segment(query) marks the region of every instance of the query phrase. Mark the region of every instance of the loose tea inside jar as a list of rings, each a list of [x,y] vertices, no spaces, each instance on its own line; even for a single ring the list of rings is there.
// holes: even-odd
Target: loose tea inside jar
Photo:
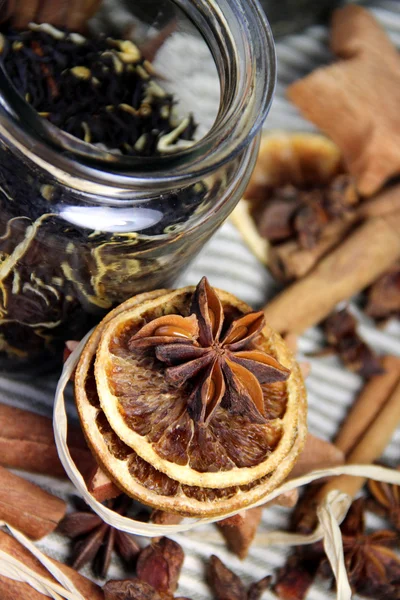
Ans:
[[[150,156],[191,145],[196,127],[192,114],[180,120],[174,112],[175,101],[172,95],[167,93],[156,80],[155,72],[150,62],[143,57],[138,47],[129,40],[118,40],[103,36],[88,38],[78,33],[60,30],[48,24],[37,25],[32,23],[27,31],[4,30],[0,37],[0,54],[5,70],[19,93],[40,115],[62,130],[90,144],[97,144],[126,155]]]
[[[176,94],[171,92],[171,74],[152,64],[121,26],[122,16],[108,7],[133,10],[136,4],[146,11],[146,2],[116,1],[102,5],[100,19],[107,20],[107,35],[72,31],[49,24],[30,24],[26,30],[15,30],[6,23],[0,29],[0,164],[0,367],[13,370],[27,361],[42,361],[46,353],[60,357],[65,340],[78,339],[112,307],[141,291],[170,286],[238,201],[250,174],[248,166],[254,162],[257,142],[252,143],[257,127],[253,124],[265,113],[274,82],[260,77],[264,95],[258,99],[259,111],[235,127],[246,111],[236,109],[241,84],[247,91],[248,81],[232,78],[232,65],[250,42],[249,31],[243,31],[243,47],[232,57],[227,22],[210,34],[201,20],[196,21],[199,8],[181,0],[167,3],[176,9],[166,24],[170,36],[165,45],[198,48],[192,41],[193,28],[208,53],[216,75],[215,84],[220,87],[221,103],[216,109],[215,126],[199,140],[195,139],[198,121],[187,104],[179,105],[179,86],[174,75]],[[253,22],[265,33],[265,24],[253,13]],[[179,50],[173,56],[182,62],[188,59]],[[240,75],[255,75],[251,68]],[[157,30],[157,18],[149,29]],[[254,57],[263,51],[261,47],[252,53]],[[233,133],[241,137],[232,144]],[[261,91],[250,85],[250,93]],[[201,10],[210,11],[208,3]]]

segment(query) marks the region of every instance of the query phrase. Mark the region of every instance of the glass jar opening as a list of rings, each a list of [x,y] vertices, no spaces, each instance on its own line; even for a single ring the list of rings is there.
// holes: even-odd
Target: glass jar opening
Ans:
[[[166,151],[157,156],[143,157],[121,156],[77,139],[53,126],[48,127],[32,108],[28,107],[12,88],[4,74],[0,72],[0,85],[2,92],[2,104],[0,112],[0,132],[13,142],[17,149],[42,168],[49,168],[59,180],[76,189],[106,194],[104,186],[125,190],[135,188],[145,191],[150,177],[152,187],[157,179],[161,186],[186,185],[217,169],[243,150],[259,130],[267,114],[272,98],[276,76],[273,38],[263,12],[255,0],[184,0],[142,1],[118,0],[119,11],[108,11],[109,1],[104,1],[89,23],[91,31],[117,37],[130,36],[141,46],[154,53],[153,67],[157,75],[162,75],[158,83],[180,101],[178,108],[180,116],[193,112],[198,126],[193,143],[183,144],[178,151]],[[215,71],[207,81],[203,96],[198,89],[191,91],[185,78],[179,80],[180,67],[190,55],[195,58],[197,66],[206,60],[208,73],[212,62]],[[172,54],[179,57],[171,77]],[[190,47],[190,39],[196,39],[196,46]],[[207,102],[207,111],[201,110]],[[193,56],[198,51],[201,56]]]

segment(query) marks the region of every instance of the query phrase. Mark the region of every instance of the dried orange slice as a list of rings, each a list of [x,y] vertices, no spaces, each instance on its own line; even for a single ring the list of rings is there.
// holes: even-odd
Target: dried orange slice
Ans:
[[[79,362],[75,378],[76,402],[85,434],[99,463],[120,488],[146,504],[182,514],[211,516],[226,513],[248,505],[273,490],[287,476],[304,444],[306,411],[304,386],[299,369],[281,338],[263,324],[262,314],[251,312],[250,308],[226,292],[215,291],[204,281],[196,288],[187,288],[166,293],[162,291],[140,295],[117,308],[97,328],[87,344]]]
[[[147,505],[183,515],[211,517],[225,514],[245,507],[261,499],[276,488],[285,479],[292,468],[304,444],[306,433],[306,411],[304,390],[299,396],[299,405],[296,435],[293,445],[288,453],[273,472],[249,485],[218,489],[206,488],[185,485],[170,478],[139,457],[137,453],[122,442],[111,428],[101,408],[94,376],[94,363],[100,339],[107,324],[119,315],[146,301],[164,297],[166,291],[157,291],[137,296],[129,300],[109,314],[92,335],[81,357],[75,377],[75,385],[76,401],[83,429],[89,444],[98,462],[120,489]],[[286,384],[272,384],[269,395],[270,412],[277,414],[282,410]],[[300,375],[296,372],[299,388],[303,388]]]

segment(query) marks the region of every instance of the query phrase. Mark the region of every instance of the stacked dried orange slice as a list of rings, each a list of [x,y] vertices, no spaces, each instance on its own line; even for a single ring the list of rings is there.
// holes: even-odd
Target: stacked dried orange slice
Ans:
[[[272,492],[288,475],[303,447],[306,433],[306,406],[304,385],[299,368],[282,339],[265,325],[263,313],[256,313],[229,293],[214,290],[204,277],[196,288],[189,287],[173,291],[161,290],[136,296],[111,312],[95,330],[82,353],[75,376],[75,397],[84,432],[97,462],[121,490],[149,506],[189,516],[219,516],[248,506]]]

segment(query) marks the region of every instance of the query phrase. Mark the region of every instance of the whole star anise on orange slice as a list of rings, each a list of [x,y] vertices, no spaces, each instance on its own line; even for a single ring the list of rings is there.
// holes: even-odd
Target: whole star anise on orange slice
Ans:
[[[165,371],[165,378],[175,386],[180,386],[193,380],[193,390],[188,400],[189,413],[194,420],[208,424],[217,407],[221,404],[233,413],[245,415],[254,422],[266,423],[262,388],[261,384],[285,381],[291,372],[279,363],[274,357],[253,347],[252,343],[260,334],[265,324],[263,312],[250,313],[234,320],[224,332],[224,311],[218,296],[204,277],[196,288],[191,307],[191,316],[186,318],[173,315],[158,318],[143,327],[129,340],[129,348],[133,351],[144,348],[154,347],[156,358],[170,366]]]
[[[306,410],[304,386],[299,368],[282,339],[263,323],[263,317],[228,293],[213,290],[204,279],[198,286],[169,291],[162,290],[137,296],[114,310],[95,330],[82,353],[75,375],[75,394],[78,411],[87,440],[99,464],[121,490],[150,506],[185,515],[221,515],[245,507],[269,493],[287,476],[304,444],[306,429]]]

